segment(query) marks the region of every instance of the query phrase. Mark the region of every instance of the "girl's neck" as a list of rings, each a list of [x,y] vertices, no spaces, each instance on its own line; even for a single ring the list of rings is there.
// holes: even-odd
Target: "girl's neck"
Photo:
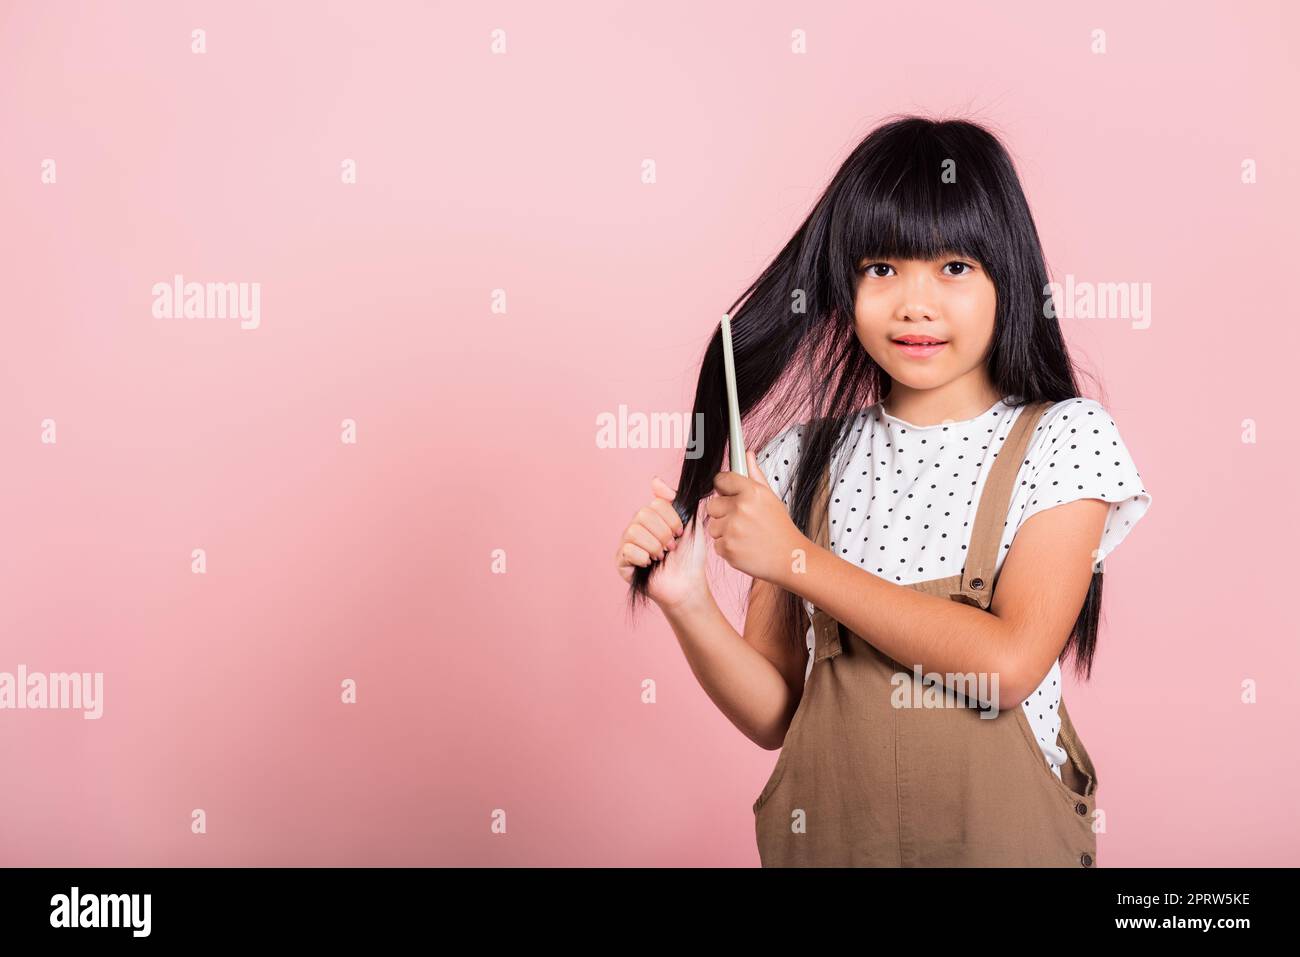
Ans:
[[[882,402],[882,407],[887,414],[918,426],[937,425],[947,420],[960,422],[976,418],[996,405],[1004,396],[985,379],[967,383],[959,379],[940,387],[918,390],[893,382],[888,395]]]

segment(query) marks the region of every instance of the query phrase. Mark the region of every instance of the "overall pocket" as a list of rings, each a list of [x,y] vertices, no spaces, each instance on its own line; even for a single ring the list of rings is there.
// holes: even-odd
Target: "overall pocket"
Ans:
[[[1069,774],[1074,782],[1072,786],[1073,791],[1089,799],[1095,799],[1099,781],[1095,767],[1088,752],[1071,719],[1063,697],[1058,705],[1058,713],[1062,721],[1058,734],[1058,743],[1066,750],[1068,758],[1067,764],[1063,766],[1063,775]]]
[[[786,742],[781,749],[776,763],[765,785],[753,804],[753,811],[756,815],[772,795],[784,774],[784,770],[788,752],[790,736],[787,732]]]
[[[1067,761],[1062,767],[1062,774],[1059,778],[1048,764],[1047,760],[1022,709],[1016,708],[1016,722],[1020,728],[1028,750],[1032,757],[1037,775],[1074,808],[1082,802],[1090,813],[1095,804],[1098,782],[1094,767],[1066,714],[1063,701],[1057,708],[1062,720],[1058,735],[1058,744],[1067,752]]]
[[[792,751],[797,745],[798,735],[803,716],[807,713],[810,688],[820,669],[826,666],[824,662],[816,662],[802,692],[799,703],[789,725],[776,763],[765,785],[753,804],[753,811],[756,815],[770,798],[784,777]]]
[[[1034,774],[1045,788],[1044,795],[1050,795],[1050,804],[1056,810],[1049,812],[1050,828],[1060,843],[1053,843],[1052,859],[1055,863],[1058,851],[1064,855],[1058,863],[1067,866],[1094,867],[1097,862],[1097,838],[1094,826],[1098,783],[1094,767],[1074,729],[1063,712],[1063,706],[1057,706],[1063,716],[1057,742],[1067,752],[1067,762],[1061,766],[1062,777],[1058,778],[1049,765],[1021,707],[1016,708],[1017,725],[1021,728],[1029,757],[1034,765]]]

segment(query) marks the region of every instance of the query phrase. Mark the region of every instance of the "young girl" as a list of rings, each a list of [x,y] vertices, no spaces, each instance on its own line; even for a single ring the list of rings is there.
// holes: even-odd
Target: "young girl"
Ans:
[[[730,310],[737,386],[749,451],[747,476],[721,470],[728,432],[720,332],[711,338],[702,366],[693,410],[702,416],[701,457],[685,460],[676,490],[655,477],[652,500],[625,529],[615,560],[632,604],[652,598],[666,615],[699,682],[724,714],[752,741],[782,753],[753,807],[761,862],[766,866],[1094,866],[1098,774],[1064,707],[1060,661],[1073,653],[1077,675],[1090,676],[1100,609],[1103,561],[1145,513],[1152,501],[1109,413],[1097,400],[1081,397],[1054,308],[1037,232],[1010,158],[993,134],[970,122],[902,118],[876,129],[852,152],[795,236]],[[753,579],[741,636],[715,604],[705,572],[706,532],[720,557]]]

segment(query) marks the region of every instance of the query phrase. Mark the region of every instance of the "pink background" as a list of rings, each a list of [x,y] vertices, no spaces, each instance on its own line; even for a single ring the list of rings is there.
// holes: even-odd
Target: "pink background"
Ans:
[[[675,477],[681,450],[595,448],[599,412],[689,410],[700,351],[718,316],[788,238],[851,146],[891,112],[951,113],[990,123],[1012,147],[1056,278],[1152,283],[1153,322],[1063,320],[1075,359],[1093,373],[1155,500],[1150,514],[1107,564],[1103,626],[1093,682],[1066,690],[1071,711],[1102,777],[1101,866],[1298,864],[1296,710],[1300,666],[1291,581],[1299,435],[1294,422],[1296,180],[1296,5],[1278,1],[1211,4],[725,4],[137,3],[0,5],[0,234],[5,320],[0,362],[0,671],[103,671],[104,718],[90,722],[74,711],[0,711],[0,864],[757,865],[751,806],[777,758],[746,740],[705,697],[657,609],[628,624],[612,552],[655,473]],[[261,282],[262,324],[153,318],[150,287],[180,272],[189,280]],[[191,549],[207,549],[208,574],[190,573]],[[342,679],[358,681],[358,704],[339,703]],[[344,417],[358,421],[357,445],[339,442]],[[790,53],[791,30],[807,30],[808,54]],[[506,30],[508,54],[490,54],[492,29]],[[1258,184],[1240,183],[1244,158],[1258,161]],[[207,811],[207,834],[190,834],[192,809]],[[39,442],[45,417],[57,420],[57,445]],[[1239,702],[1245,678],[1259,683],[1258,704]],[[507,290],[508,314],[490,311],[492,289]],[[658,183],[640,183],[642,159],[657,161]],[[207,53],[189,52],[194,27],[207,30]],[[1092,29],[1106,30],[1108,53],[1090,53]],[[357,160],[358,184],[339,182],[346,158]],[[491,574],[492,550],[506,550],[508,573]],[[57,161],[57,185],[40,182],[44,159]],[[1243,419],[1258,423],[1258,443],[1241,442]],[[657,682],[657,704],[640,701],[645,678]],[[507,812],[507,834],[490,831],[495,808]]]

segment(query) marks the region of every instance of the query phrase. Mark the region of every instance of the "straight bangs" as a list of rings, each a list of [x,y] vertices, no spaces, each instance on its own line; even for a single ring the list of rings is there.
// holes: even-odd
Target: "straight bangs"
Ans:
[[[830,241],[830,263],[833,275],[847,283],[844,294],[856,289],[859,270],[865,261],[896,259],[934,260],[948,255],[973,259],[993,275],[1002,274],[1011,232],[1010,223],[992,212],[1004,204],[994,202],[981,170],[988,168],[976,158],[968,162],[933,136],[921,136],[906,149],[884,150],[835,196]]]

